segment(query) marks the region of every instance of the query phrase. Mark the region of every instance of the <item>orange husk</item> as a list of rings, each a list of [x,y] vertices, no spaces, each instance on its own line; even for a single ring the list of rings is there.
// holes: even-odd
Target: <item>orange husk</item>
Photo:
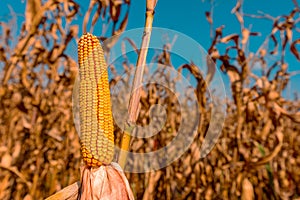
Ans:
[[[81,166],[81,181],[68,186],[55,194],[47,198],[46,200],[134,200],[134,196],[131,189],[128,181],[125,175],[120,166],[116,163],[112,163],[109,165],[103,165],[97,168],[90,168],[86,166]]]
[[[112,200],[110,199],[119,200],[134,200],[134,197],[127,179],[125,175],[120,166],[116,163],[112,163],[109,165],[103,165],[98,168],[89,168],[86,166],[81,167],[81,184],[80,195],[78,199],[83,200]]]

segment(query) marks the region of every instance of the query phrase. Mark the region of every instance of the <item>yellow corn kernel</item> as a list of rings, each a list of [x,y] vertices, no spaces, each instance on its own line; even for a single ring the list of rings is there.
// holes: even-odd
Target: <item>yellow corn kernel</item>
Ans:
[[[80,38],[78,45],[78,57],[80,77],[79,95],[80,103],[80,121],[81,143],[81,151],[83,159],[87,165],[92,167],[99,166],[103,164],[108,164],[113,160],[114,146],[114,131],[110,97],[107,67],[104,57],[103,50],[97,37],[87,33]]]

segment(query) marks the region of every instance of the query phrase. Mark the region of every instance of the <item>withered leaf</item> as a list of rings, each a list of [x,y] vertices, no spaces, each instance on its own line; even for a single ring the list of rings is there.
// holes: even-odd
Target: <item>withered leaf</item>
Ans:
[[[211,13],[207,11],[206,13],[205,11],[205,15],[207,20],[211,25],[213,23],[212,16],[211,18]]]
[[[297,40],[293,41],[290,47],[291,52],[293,53],[296,58],[300,61],[300,56],[299,52],[296,47],[297,44],[300,44],[300,39],[295,39]]]
[[[233,40],[237,47],[238,45],[239,35],[237,34],[232,34],[227,36],[226,36],[220,39],[220,42],[225,43],[227,43],[231,40]]]

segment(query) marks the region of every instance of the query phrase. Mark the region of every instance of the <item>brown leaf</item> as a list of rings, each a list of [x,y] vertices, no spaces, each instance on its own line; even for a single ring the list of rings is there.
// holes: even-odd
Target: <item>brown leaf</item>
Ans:
[[[236,16],[238,20],[241,25],[244,23],[243,17],[240,13],[239,11],[241,7],[242,6],[241,1],[237,1],[237,3],[233,9],[232,9],[231,13],[234,13]]]
[[[125,31],[128,21],[129,12],[127,10],[127,12],[119,27],[119,28],[117,31],[116,30],[114,34],[119,34]]]
[[[213,61],[209,55],[207,55],[206,58],[207,70],[206,79],[206,83],[209,84],[213,78],[215,74],[216,70],[216,66],[214,61]]]
[[[279,93],[276,91],[270,91],[270,93],[268,95],[268,99],[270,100],[274,100],[280,97]]]
[[[87,33],[87,28],[88,22],[90,18],[90,16],[95,5],[96,5],[97,1],[98,0],[91,0],[90,3],[88,10],[85,15],[83,21],[83,26],[82,24],[83,28],[83,33]]]
[[[291,41],[292,39],[293,32],[292,31],[289,27],[288,29],[287,27],[286,32],[287,41]]]
[[[29,194],[27,194],[24,198],[23,200],[32,200],[33,199],[31,195]]]
[[[114,23],[118,22],[121,11],[121,5],[119,4],[117,5],[111,5],[110,8],[110,15]]]
[[[239,1],[238,0],[235,6],[231,11],[231,13],[235,13],[236,12],[240,9],[241,5],[241,2]]]
[[[244,44],[246,44],[248,40],[250,35],[250,31],[247,29],[245,27],[242,31],[242,39],[241,43]]]
[[[239,35],[237,34],[233,34],[226,36],[222,38],[221,38],[220,42],[225,43],[227,43],[231,40],[233,40],[236,45],[238,45],[238,43]]]
[[[204,196],[205,200],[211,200],[213,196],[214,192],[211,186],[209,186],[206,191],[205,194],[205,198]]]
[[[300,44],[300,39],[296,39],[298,40],[293,41],[290,47],[291,52],[293,53],[296,58],[300,61],[300,55],[296,47],[297,44]]]
[[[246,178],[245,177],[242,183],[242,193],[241,200],[253,200],[254,198],[254,191],[252,183]]]
[[[45,199],[48,200],[77,200],[78,198],[78,192],[80,188],[80,183],[79,181],[74,183],[73,184],[66,187],[61,190],[55,194]]]
[[[282,147],[283,141],[283,136],[284,136],[282,132],[280,131],[276,131],[276,135],[278,140],[278,143],[276,147],[271,151],[271,153],[266,156],[264,156],[264,157],[260,159],[256,162],[251,163],[251,165],[257,166],[259,165],[263,165],[269,162],[275,157],[277,156],[280,151]]]
[[[211,24],[213,24],[213,22],[210,12],[205,12],[205,14],[207,21]]]
[[[267,137],[270,132],[271,128],[273,124],[272,125],[272,120],[270,119],[268,119],[264,125],[262,131],[260,133],[262,140],[265,141]]]
[[[97,10],[92,19],[92,26],[94,26],[99,18],[100,14],[101,14],[102,4],[98,4]]]
[[[274,34],[272,34],[271,37],[273,41],[275,46],[274,48],[275,49],[271,51],[270,54],[275,55],[277,54],[278,50],[278,42]]]
[[[229,67],[225,70],[227,70],[227,73],[230,79],[231,84],[232,83],[235,83],[240,80],[240,75],[238,71],[234,66],[234,68],[232,67],[229,68]]]
[[[130,42],[129,43],[137,54],[139,53],[139,50],[136,45],[135,42],[131,39],[127,37],[126,37],[122,40],[126,41]],[[123,54],[124,53],[126,52],[124,48]],[[123,41],[122,42],[123,44]]]
[[[146,0],[146,7],[147,11],[154,11],[155,8],[158,1],[159,0]]]
[[[158,181],[160,178],[162,174],[162,171],[156,171],[158,172],[153,171],[151,172],[150,173],[149,181],[148,181],[146,189],[143,196],[143,200],[146,200],[153,199],[154,194],[156,185],[157,185]]]
[[[1,165],[8,168],[9,167],[11,166],[13,158],[12,157],[7,151],[2,157],[1,160]]]
[[[26,21],[25,26],[27,31],[29,31],[31,28],[33,20],[36,16],[39,12],[40,13],[42,5],[41,7],[41,1],[39,0],[28,0],[26,6],[25,17]]]

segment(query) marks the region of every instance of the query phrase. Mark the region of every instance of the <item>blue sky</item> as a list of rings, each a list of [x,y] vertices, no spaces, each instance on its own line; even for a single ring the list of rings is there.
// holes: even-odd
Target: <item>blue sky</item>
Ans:
[[[209,35],[209,25],[205,18],[205,11],[210,11],[210,1],[206,0],[191,0],[187,1],[177,0],[158,0],[153,26],[172,29],[182,33],[190,37],[196,41],[207,50],[211,42]],[[235,15],[231,14],[231,10],[237,2],[234,0],[215,0],[214,7],[214,14],[213,18],[214,22],[214,28],[225,25],[223,32],[224,35],[235,33],[240,31],[240,27]],[[294,7],[292,0],[244,0],[244,4],[243,9],[244,13],[255,14],[259,11],[269,14],[274,17],[283,14],[288,14]],[[252,37],[250,41],[250,51],[256,51],[272,28],[272,23],[270,20],[262,19],[253,19],[245,16],[245,27],[251,27],[251,30],[255,32],[261,32],[263,35],[256,37]],[[144,25],[145,7],[145,0],[132,0],[132,4],[130,8],[129,20],[127,30],[141,27]],[[24,18],[25,1],[17,0],[12,1],[8,0],[1,0],[0,5],[2,8],[0,12],[0,19],[2,20],[10,16],[10,12],[8,9],[7,5],[9,5],[13,8],[14,12],[18,13],[18,29]],[[300,62],[296,60],[294,56],[288,53],[286,59],[289,64],[289,70],[291,71],[300,70]],[[293,76],[290,87],[290,93],[296,91],[300,92],[300,88],[296,85],[300,83],[300,75],[298,75],[294,77]],[[82,5],[82,13],[88,6],[87,1],[75,1]],[[294,35],[293,39],[300,37],[299,32],[298,35]],[[222,76],[227,83],[228,79],[226,76]],[[78,23],[80,23],[82,19],[78,19]]]
[[[207,50],[210,46],[211,43],[209,27],[205,17],[205,11],[210,11],[210,1],[194,0],[185,1],[179,0],[174,0],[170,1],[164,0],[158,0],[153,26],[172,29],[185,34],[195,40]],[[214,29],[224,24],[223,34],[239,33],[240,27],[235,15],[231,13],[232,8],[236,5],[236,0],[215,0],[214,7],[214,14],[213,18],[214,22]],[[243,9],[244,13],[252,14],[256,14],[261,11],[275,17],[279,15],[285,14],[287,15],[294,7],[292,0],[244,0],[244,4]],[[261,32],[261,36],[251,37],[250,44],[250,50],[255,52],[260,46],[270,32],[273,24],[272,21],[264,19],[256,19],[245,17],[245,27],[251,27],[251,30],[255,32]],[[145,2],[144,0],[132,0],[132,4],[127,29],[131,29],[143,26],[144,22]],[[289,92],[285,91],[285,95],[292,97],[293,92],[299,92],[300,75],[296,75],[298,76],[292,77]],[[287,62],[289,63],[290,71],[300,70],[300,63],[294,56],[287,52]],[[225,81],[226,88],[228,91],[228,77],[221,75]],[[294,39],[300,37],[300,33],[299,35],[294,35]]]

